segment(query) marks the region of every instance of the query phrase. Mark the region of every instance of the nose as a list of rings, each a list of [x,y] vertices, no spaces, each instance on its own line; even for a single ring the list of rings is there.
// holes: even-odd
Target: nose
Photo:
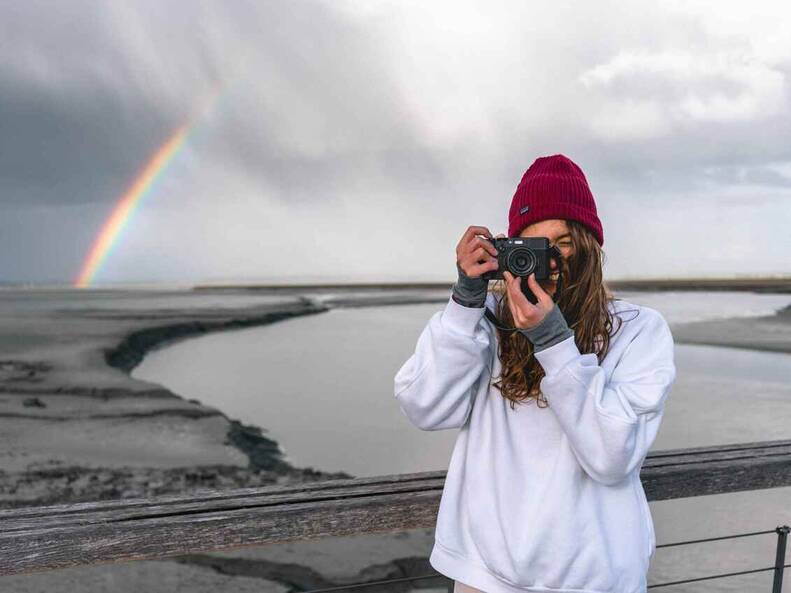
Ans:
[[[551,260],[550,258],[550,264],[551,270],[555,270],[557,267],[557,263],[556,259],[552,258]]]

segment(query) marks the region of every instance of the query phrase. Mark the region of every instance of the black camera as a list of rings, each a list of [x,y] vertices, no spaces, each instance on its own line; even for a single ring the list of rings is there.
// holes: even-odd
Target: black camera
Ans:
[[[556,258],[559,270],[561,254],[557,247],[551,246],[547,237],[520,237],[488,239],[486,236],[480,238],[491,241],[494,245],[498,252],[498,268],[481,274],[481,278],[488,280],[504,279],[503,272],[507,270],[514,276],[526,277],[535,272],[535,280],[546,280],[551,273],[550,258]]]

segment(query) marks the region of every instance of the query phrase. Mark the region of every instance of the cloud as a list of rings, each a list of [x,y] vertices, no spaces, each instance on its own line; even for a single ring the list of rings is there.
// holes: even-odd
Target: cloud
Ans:
[[[166,276],[179,268],[190,274],[281,274],[292,266],[352,274],[372,274],[376,269],[413,276],[447,275],[447,252],[467,225],[485,223],[502,230],[515,185],[536,156],[561,152],[578,162],[610,217],[608,231],[626,227],[624,201],[639,212],[672,196],[693,195],[776,208],[791,179],[790,108],[791,43],[785,38],[786,6],[721,2],[715,15],[703,2],[636,3],[618,2],[534,4],[497,0],[483,8],[479,3],[333,0],[274,2],[235,1],[106,3],[95,0],[74,0],[64,5],[33,1],[0,4],[0,37],[11,51],[0,52],[0,210],[3,217],[0,251],[29,254],[0,258],[5,274],[71,277],[105,217],[156,148],[181,126],[218,80],[225,89],[211,114],[195,122],[188,142],[129,227],[106,277]],[[313,233],[343,255],[357,249],[369,232],[396,242],[400,236],[416,237],[375,257],[331,255],[323,265],[311,262],[315,248],[299,247],[292,262],[266,259],[296,233]],[[656,234],[674,229],[671,217],[656,216]],[[179,265],[156,259],[159,252],[174,255]],[[52,241],[35,243],[39,233],[48,233]],[[71,246],[56,253],[59,240]]]
[[[633,51],[628,50],[619,53],[605,63],[598,64],[583,73],[578,79],[586,88],[603,96],[604,104],[591,125],[594,131],[607,140],[640,138],[644,140],[682,130],[688,125],[700,122],[722,124],[750,121],[754,123],[787,113],[789,98],[786,77],[782,71],[744,51],[698,51],[668,50],[661,52]]]

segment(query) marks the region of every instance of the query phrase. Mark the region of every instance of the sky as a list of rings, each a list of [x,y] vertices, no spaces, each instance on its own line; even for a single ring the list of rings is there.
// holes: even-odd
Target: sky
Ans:
[[[77,277],[108,217],[154,154],[182,126],[189,124],[189,135],[132,213],[94,277],[93,284],[146,283],[453,281],[456,245],[469,225],[480,225],[505,234],[510,201],[525,170],[540,156],[563,153],[583,168],[604,227],[605,279],[728,277],[791,275],[791,65],[790,6],[781,2],[707,2],[686,1],[508,2],[339,0],[66,2],[0,0],[0,282],[71,283]]]

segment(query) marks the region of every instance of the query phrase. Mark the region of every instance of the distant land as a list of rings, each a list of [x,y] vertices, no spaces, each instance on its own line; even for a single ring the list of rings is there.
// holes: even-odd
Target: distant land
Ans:
[[[658,290],[709,291],[718,291],[743,290],[759,292],[782,293],[791,293],[791,276],[781,277],[727,278],[677,279],[659,279],[605,280],[609,287],[614,290],[654,291]],[[193,286],[193,290],[262,290],[267,291],[290,290],[337,290],[341,289],[356,290],[423,289],[442,289],[451,287],[452,282],[386,282],[370,283],[337,283],[329,284],[309,283],[299,284],[295,283],[249,284],[201,284]]]
[[[306,282],[241,280],[205,281],[197,283],[184,281],[174,282],[133,281],[125,282],[98,283],[87,288],[78,289],[65,282],[17,282],[0,280],[0,289],[13,290],[80,290],[91,291],[142,290],[163,291],[184,290],[188,291],[225,290],[270,291],[274,292],[287,291],[341,290],[358,291],[417,290],[444,290],[452,287],[453,281],[405,281],[323,282],[319,280]],[[694,291],[726,291],[737,290],[776,293],[791,293],[791,275],[786,276],[699,278],[668,278],[604,279],[612,290],[656,291],[669,290]]]

